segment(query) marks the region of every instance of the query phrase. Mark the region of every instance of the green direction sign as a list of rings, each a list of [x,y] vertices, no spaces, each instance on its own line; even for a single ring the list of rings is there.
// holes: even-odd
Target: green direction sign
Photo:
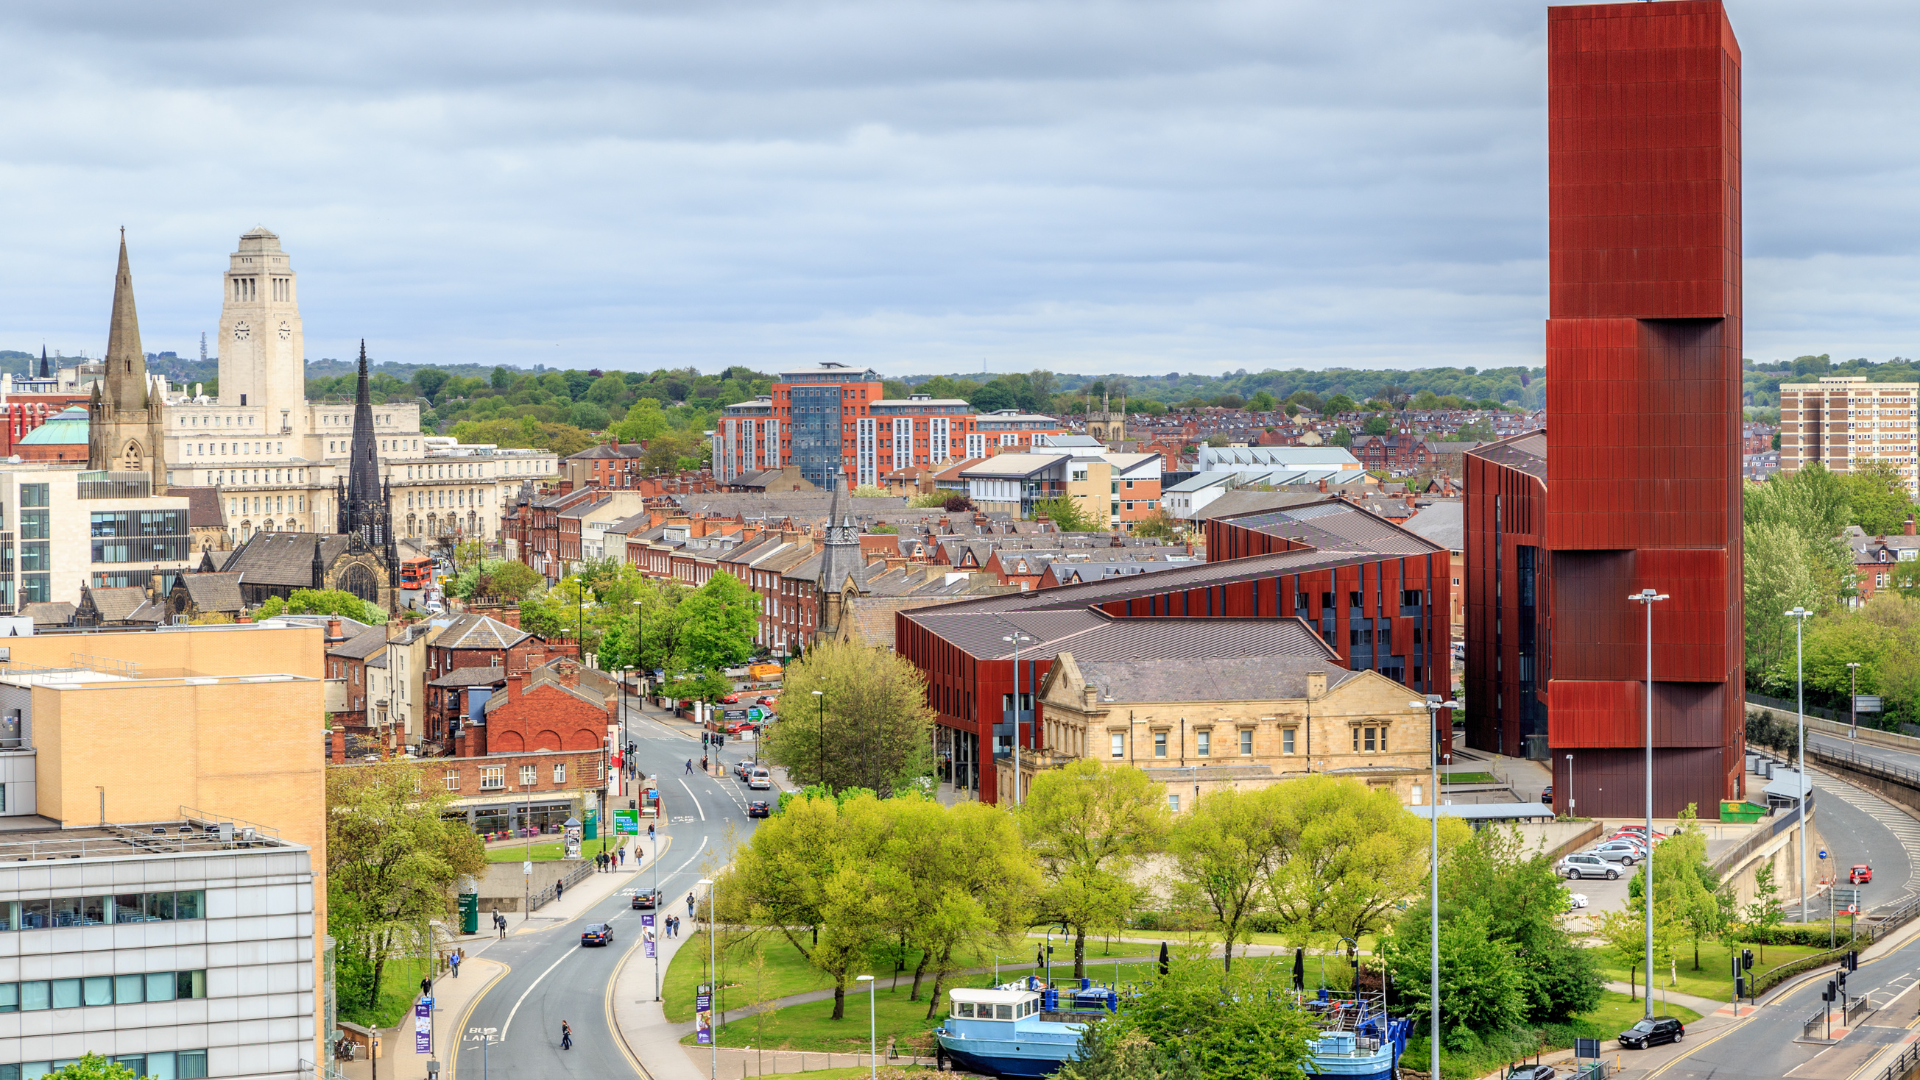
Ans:
[[[631,809],[614,809],[611,811],[614,827],[614,835],[639,835],[639,829],[638,811]]]

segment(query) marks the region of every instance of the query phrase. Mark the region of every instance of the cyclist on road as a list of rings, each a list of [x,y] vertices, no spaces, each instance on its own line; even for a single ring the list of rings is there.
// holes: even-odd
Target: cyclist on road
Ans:
[[[561,1043],[563,1050],[570,1050],[572,1041],[570,1024],[563,1020],[562,1025],[562,1032]]]

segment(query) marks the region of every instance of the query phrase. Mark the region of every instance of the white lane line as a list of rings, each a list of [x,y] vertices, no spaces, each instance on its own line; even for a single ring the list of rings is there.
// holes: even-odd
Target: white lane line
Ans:
[[[506,1039],[508,1030],[518,1010],[527,998],[543,979],[554,969],[577,952],[577,948],[569,948],[566,952],[544,971],[527,988],[516,1002],[502,1026],[499,1038],[503,1043]]]
[[[686,783],[684,779],[679,779],[683,786],[687,791],[699,814],[702,821],[706,820],[704,810],[700,805],[697,797]]]

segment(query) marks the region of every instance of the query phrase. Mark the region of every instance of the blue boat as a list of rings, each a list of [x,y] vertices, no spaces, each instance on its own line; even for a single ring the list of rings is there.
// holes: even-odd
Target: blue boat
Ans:
[[[949,991],[950,1011],[942,1026],[934,1031],[940,1057],[962,1070],[1016,1080],[1041,1080],[1076,1055],[1083,1028],[1118,1009],[1119,997],[1113,990],[1081,979],[1077,988],[1061,989],[1032,976],[987,989],[959,988]],[[1320,1026],[1308,1075],[1349,1080],[1392,1080],[1412,1026],[1410,1020],[1389,1018],[1378,995],[1336,995],[1323,991],[1298,1003]]]

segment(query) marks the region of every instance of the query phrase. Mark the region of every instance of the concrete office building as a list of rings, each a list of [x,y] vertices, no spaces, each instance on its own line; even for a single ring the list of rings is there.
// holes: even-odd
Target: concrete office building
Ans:
[[[1781,383],[1780,388],[1780,470],[1791,473],[1817,460],[1831,471],[1843,474],[1861,470],[1881,461],[1890,465],[1904,481],[1910,499],[1920,496],[1920,383],[1884,383],[1853,377],[1820,377],[1816,383]]]

